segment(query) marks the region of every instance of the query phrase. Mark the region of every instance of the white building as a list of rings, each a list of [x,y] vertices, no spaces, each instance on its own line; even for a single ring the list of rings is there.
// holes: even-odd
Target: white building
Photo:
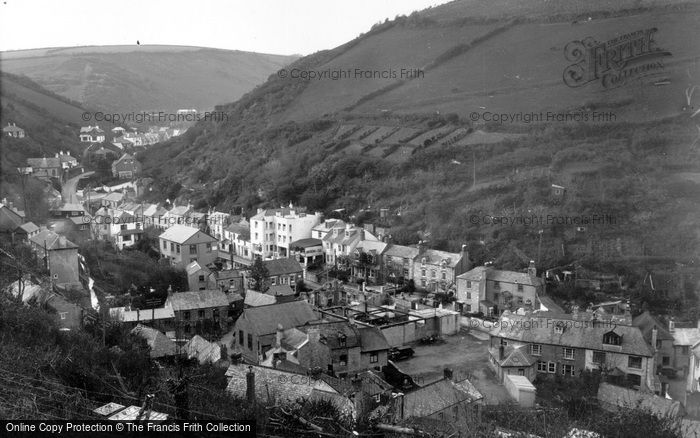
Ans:
[[[259,255],[264,259],[284,258],[290,255],[289,244],[295,241],[311,237],[312,229],[321,222],[321,213],[316,213],[312,215],[307,214],[301,210],[295,209],[291,203],[288,208],[270,209],[258,209],[257,214],[250,219],[250,234],[254,255]]]

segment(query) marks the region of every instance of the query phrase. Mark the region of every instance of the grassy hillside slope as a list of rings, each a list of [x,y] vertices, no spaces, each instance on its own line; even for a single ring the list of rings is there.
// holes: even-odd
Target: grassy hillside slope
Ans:
[[[2,71],[27,76],[49,90],[97,110],[113,112],[140,111],[174,111],[180,108],[212,109],[214,105],[235,100],[265,80],[268,76],[296,58],[295,57],[247,52],[176,46],[135,46],[122,46],[61,48],[3,52],[0,57]]]

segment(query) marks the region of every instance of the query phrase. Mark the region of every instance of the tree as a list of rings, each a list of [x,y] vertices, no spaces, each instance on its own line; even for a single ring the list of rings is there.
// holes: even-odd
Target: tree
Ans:
[[[269,277],[269,272],[267,268],[264,264],[261,257],[257,255],[251,269],[251,278],[254,280],[253,289],[260,292],[265,292],[267,289],[267,280]]]

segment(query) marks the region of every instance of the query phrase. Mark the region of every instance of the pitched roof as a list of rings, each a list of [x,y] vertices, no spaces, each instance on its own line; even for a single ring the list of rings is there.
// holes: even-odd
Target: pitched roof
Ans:
[[[498,359],[500,352],[498,347],[489,348],[490,355],[498,360],[501,367],[527,367],[533,365],[537,360],[527,353],[527,347],[523,346],[516,347],[508,346],[504,348],[504,359]]]
[[[168,300],[171,304],[174,311],[183,311],[197,309],[202,309],[216,307],[227,307],[229,304],[228,298],[226,297],[225,293],[217,289],[181,292],[174,293],[169,296]]]
[[[27,162],[28,166],[32,167],[41,168],[61,168],[61,162],[59,158],[52,157],[48,158],[44,157],[42,158],[27,158]]]
[[[457,404],[469,402],[477,400],[469,393],[462,389],[463,385],[458,387],[450,379],[443,379],[405,394],[403,398],[404,414],[404,418],[421,417],[427,417]]]
[[[275,333],[278,324],[282,324],[283,327],[298,327],[310,322],[318,319],[311,305],[304,301],[292,301],[290,302],[249,308],[245,309],[243,314],[239,319],[244,319],[250,322],[258,335],[263,335]]]
[[[127,310],[123,307],[111,308],[109,312],[111,317],[118,321],[125,322],[134,322],[147,321],[160,320],[174,318],[173,306],[167,305],[161,308],[157,308],[138,310]]]
[[[496,337],[515,340],[526,343],[555,345],[601,351],[610,350],[603,343],[603,336],[612,331],[622,337],[622,345],[614,347],[615,351],[622,353],[649,357],[653,355],[639,328],[627,325],[618,325],[612,322],[595,322],[588,320],[574,320],[571,315],[566,314],[557,316],[548,311],[546,314],[519,315],[513,314],[504,314],[490,334]],[[557,333],[554,328],[561,323],[565,326],[563,333]]]
[[[252,290],[247,290],[245,295],[244,304],[245,306],[254,307],[264,306],[269,305],[276,304],[277,300],[275,296],[260,292]]]
[[[211,363],[215,363],[221,359],[221,346],[216,343],[207,341],[199,335],[196,335],[188,341],[184,346],[184,351],[189,359],[197,357],[199,364]]]
[[[696,344],[700,339],[700,328],[675,328],[672,334],[674,340],[673,345],[676,346],[692,346]]]
[[[263,263],[267,269],[270,276],[275,276],[294,273],[298,273],[303,271],[303,269],[297,260],[293,258],[279,258],[281,259],[267,260],[263,261]]]
[[[21,216],[14,210],[4,205],[0,205],[0,229],[8,231],[12,231],[23,225],[23,220]]]
[[[177,354],[177,348],[175,343],[164,335],[161,331],[139,324],[130,332],[133,334],[141,337],[145,339],[150,348],[150,356],[153,358],[175,355]]]
[[[438,265],[444,260],[446,261],[446,265],[450,267],[454,267],[458,264],[462,257],[462,253],[451,253],[449,252],[431,249],[426,249],[418,254],[414,259],[422,260],[424,257],[426,260],[426,264]]]
[[[298,399],[317,400],[322,399],[332,401],[340,410],[352,413],[354,409],[350,400],[339,394],[329,385],[322,380],[316,380],[306,375],[270,368],[251,365],[238,364],[229,366],[226,372],[228,379],[227,392],[235,396],[245,397],[247,384],[247,375],[249,368],[254,374],[256,399],[264,403],[271,402],[276,402],[284,404],[291,403],[296,403]]]
[[[647,410],[656,415],[662,417],[683,415],[683,409],[678,401],[670,400],[650,393],[646,393],[605,383],[601,383],[599,387],[597,396],[598,400],[602,402],[604,407],[616,407]]]
[[[390,347],[386,338],[380,329],[376,327],[361,327],[359,329],[361,348],[361,352],[366,352],[389,349]]]
[[[388,244],[384,242],[380,241],[370,240],[363,240],[357,244],[356,249],[361,249],[365,252],[370,252],[374,251],[377,255],[381,255],[385,251],[388,246]]]
[[[317,246],[322,246],[322,242],[320,239],[312,238],[304,238],[290,243],[290,248],[296,248],[294,247],[305,248]]]
[[[279,284],[275,285],[271,285],[266,292],[266,294],[276,296],[289,296],[294,295],[294,292],[290,285],[284,284]]]
[[[478,266],[460,275],[456,278],[474,281],[482,281],[485,279],[507,283],[539,286],[543,284],[543,280],[538,277],[533,277],[526,273],[522,272],[499,270],[489,266]]]
[[[193,237],[199,233],[201,233],[209,237],[213,241],[217,240],[213,237],[208,235],[197,228],[185,225],[173,225],[160,234],[159,238],[177,243],[183,244]]]
[[[35,244],[43,248],[45,243],[47,250],[76,249],[78,248],[78,246],[64,237],[50,230],[43,230],[36,235],[28,239]]]
[[[211,272],[208,268],[204,267],[203,267],[196,261],[191,261],[185,268],[187,275],[193,275],[198,272],[203,270],[204,271],[208,273]]]
[[[389,244],[385,250],[383,255],[387,256],[405,258],[412,260],[420,253],[417,248],[406,246],[393,244]]]
[[[651,343],[653,327],[657,329],[657,340],[673,340],[674,338],[664,325],[659,323],[647,310],[633,319],[632,324],[634,326],[639,327],[646,341]]]

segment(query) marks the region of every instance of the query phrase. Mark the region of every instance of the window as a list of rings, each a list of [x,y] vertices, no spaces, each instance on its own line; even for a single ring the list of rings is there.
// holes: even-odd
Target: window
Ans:
[[[65,320],[67,317],[67,312],[60,312],[59,315],[61,320]]]
[[[289,233],[292,233],[292,224],[290,224],[289,227]]]
[[[183,319],[185,320],[189,320],[190,318],[190,312],[188,311],[184,311],[183,314]]]
[[[346,345],[346,337],[344,336],[340,336],[338,339],[340,348],[341,347],[345,347]]]
[[[190,246],[189,250],[190,254],[196,254],[197,252],[197,245],[190,245],[189,248]]]
[[[167,242],[165,241],[161,242],[163,243],[163,249],[166,250],[167,250]]]
[[[126,224],[122,224],[120,227],[120,230],[127,230],[127,226]]]
[[[203,319],[205,315],[205,311],[203,310],[198,310],[198,318]]]
[[[642,367],[642,358],[637,356],[629,356],[628,359],[628,368],[641,369]]]
[[[682,354],[684,355],[688,355],[689,353],[689,348],[688,346],[684,346],[680,349],[682,350]]]
[[[531,355],[536,356],[541,356],[541,354],[542,346],[538,344],[532,344],[531,347]]]
[[[517,287],[517,291],[519,292],[523,292],[523,286],[522,284],[518,284]]]
[[[345,366],[347,363],[347,354],[341,354],[339,358],[340,366]]]
[[[519,368],[518,371],[518,375],[523,376],[525,375],[525,371],[524,368]]]
[[[426,276],[426,271],[425,269],[421,269],[421,276],[424,277]]]
[[[175,251],[175,244],[171,242],[170,247],[170,251],[173,252]]]
[[[176,253],[179,254],[181,250],[181,247],[178,243],[176,246]]]
[[[656,342],[656,348],[658,349],[662,348],[662,341],[659,339],[657,339]]]
[[[554,362],[548,362],[547,365],[547,372],[550,373],[556,373],[556,363]]]
[[[207,243],[206,246],[206,252],[208,253],[212,252],[212,245],[211,243]]]
[[[446,273],[444,272],[442,272],[442,280],[446,280]]]
[[[242,330],[239,330],[239,345],[243,346],[244,344],[244,334]]]
[[[421,279],[421,285],[422,287],[426,287],[427,283],[425,279]]]
[[[470,300],[472,299],[471,294],[471,292],[467,292],[466,297],[469,301]]]
[[[200,282],[204,282],[204,275],[199,275],[198,280]]]
[[[466,311],[470,313],[472,312],[472,308],[471,304],[467,304],[466,307]]]
[[[605,333],[603,337],[603,343],[609,345],[621,345],[622,340],[621,336],[611,331],[612,332]]]
[[[634,374],[627,374],[627,380],[631,385],[636,386],[641,386],[641,376]]]
[[[436,278],[436,272],[435,270],[431,270],[431,276],[432,278]]]
[[[370,363],[377,363],[378,361],[378,353],[375,352],[370,354]]]
[[[569,375],[574,376],[575,374],[574,366],[572,365],[564,364],[561,369],[562,373],[562,375]]]
[[[601,352],[595,351],[593,353],[593,363],[598,364],[604,364],[606,361],[606,356],[605,352]]]
[[[494,289],[500,289],[500,283],[498,281],[494,281],[494,285],[493,283]]]
[[[471,288],[472,287],[471,282],[472,281],[467,281],[467,288]]]
[[[540,372],[546,372],[548,371],[547,366],[547,362],[543,361],[538,361],[537,364],[537,371]]]
[[[248,349],[251,350],[253,349],[253,341],[252,334],[249,333],[247,336],[247,341]]]
[[[573,360],[574,358],[574,354],[575,350],[572,348],[563,348],[563,358],[569,360]]]

